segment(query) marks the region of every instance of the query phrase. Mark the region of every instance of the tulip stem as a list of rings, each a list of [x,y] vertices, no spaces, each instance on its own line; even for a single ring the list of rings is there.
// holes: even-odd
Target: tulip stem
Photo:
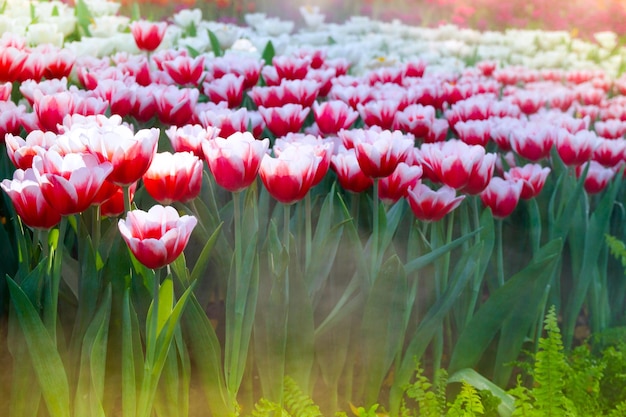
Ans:
[[[101,205],[97,205],[93,208],[95,209],[94,214],[92,217],[92,233],[93,247],[96,253],[99,253],[99,248],[101,233]]]
[[[312,236],[311,207],[311,200],[310,193],[307,193],[305,197],[305,271],[308,270],[311,261],[312,245]]]
[[[241,219],[240,200],[240,196],[239,192],[233,192],[234,220],[234,229],[235,251],[235,275],[239,278],[242,268],[242,258]]]
[[[373,194],[372,198],[373,204],[373,228],[371,244],[371,250],[370,254],[371,258],[370,284],[373,284],[378,274],[377,265],[378,256],[379,226],[379,200],[378,196],[379,180],[378,178],[374,178],[373,183]]]
[[[122,187],[123,193],[124,205],[124,209],[127,214],[131,209],[130,188],[130,186],[126,185]]]
[[[497,250],[497,269],[498,287],[504,286],[504,272],[503,249],[503,219],[497,219],[496,225],[497,229],[496,228]]]

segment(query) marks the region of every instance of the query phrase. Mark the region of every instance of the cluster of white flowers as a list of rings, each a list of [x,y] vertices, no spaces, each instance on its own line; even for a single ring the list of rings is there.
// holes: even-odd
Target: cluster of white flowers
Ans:
[[[172,16],[171,23],[161,48],[190,48],[201,53],[212,52],[209,30],[215,35],[223,49],[260,56],[270,40],[277,54],[285,54],[303,48],[323,48],[329,58],[341,57],[350,60],[352,71],[357,73],[378,67],[418,59],[428,62],[428,71],[460,71],[476,62],[487,60],[496,62],[501,66],[522,66],[532,69],[553,68],[576,69],[601,69],[612,77],[617,77],[626,61],[626,47],[619,46],[616,34],[608,31],[595,34],[595,42],[584,41],[564,31],[549,31],[512,29],[503,32],[470,30],[448,25],[432,28],[410,26],[398,21],[387,22],[377,21],[364,16],[354,16],[342,23],[325,23],[325,16],[318,7],[301,7],[302,21],[297,22],[282,20],[259,12],[244,16],[247,26],[243,27],[228,23],[204,20],[200,9],[184,9]],[[25,36],[29,44],[51,43],[71,49],[78,55],[106,56],[121,51],[132,53],[138,52],[128,29],[130,17],[117,15],[120,3],[107,0],[82,0],[93,18],[89,27],[90,36],[84,36],[78,41],[67,41],[69,35],[75,32],[78,23],[73,8],[57,0],[46,2],[31,0],[6,0],[6,5],[0,17],[0,33],[10,32]]]

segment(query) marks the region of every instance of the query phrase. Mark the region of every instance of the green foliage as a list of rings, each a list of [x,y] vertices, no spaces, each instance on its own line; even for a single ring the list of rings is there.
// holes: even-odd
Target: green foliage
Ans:
[[[448,416],[455,417],[472,417],[484,414],[484,407],[480,396],[477,390],[466,382],[463,380],[461,390],[455,399],[455,401],[451,404],[448,412]]]
[[[626,246],[623,241],[622,241],[616,237],[606,234],[605,236],[606,242],[611,254],[618,260],[620,261],[626,272]]]
[[[292,378],[287,376],[284,383],[283,389],[284,393],[283,397],[284,405],[291,415],[301,417],[321,417],[322,415],[319,408],[310,397],[303,393],[301,389]]]

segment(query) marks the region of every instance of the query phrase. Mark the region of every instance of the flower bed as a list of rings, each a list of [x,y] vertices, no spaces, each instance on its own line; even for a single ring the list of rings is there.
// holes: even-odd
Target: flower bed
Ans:
[[[419,359],[430,372],[445,366],[457,382],[473,368],[503,388],[508,385],[521,349],[539,344],[544,314],[553,304],[559,312],[565,348],[581,343],[587,330],[596,333],[624,325],[623,267],[608,254],[607,234],[614,249],[624,236],[622,202],[626,123],[624,52],[607,34],[603,43],[587,43],[562,32],[516,31],[483,33],[450,26],[429,29],[354,17],[342,24],[328,23],[313,9],[302,9],[303,24],[249,13],[246,27],[203,20],[199,10],[181,10],[170,21],[155,23],[116,15],[116,3],[78,1],[74,10],[61,3],[32,3],[36,22],[16,18],[23,10],[10,2],[3,12],[12,28],[0,40],[1,106],[3,217],[0,239],[8,253],[0,271],[8,279],[0,287],[4,338],[12,368],[9,408],[14,415],[36,415],[39,401],[24,402],[26,393],[42,399],[50,416],[88,415],[171,416],[210,412],[214,415],[249,414],[260,396],[278,406],[290,403],[294,385],[329,413],[348,409],[349,402],[371,406],[381,401],[396,416]],[[507,394],[492,385],[492,390],[508,403]]]

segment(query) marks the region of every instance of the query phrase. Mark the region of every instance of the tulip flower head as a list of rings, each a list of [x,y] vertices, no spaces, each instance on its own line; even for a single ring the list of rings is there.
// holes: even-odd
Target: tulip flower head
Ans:
[[[369,130],[363,130],[362,134],[355,144],[356,156],[363,172],[373,178],[381,178],[391,175],[399,163],[404,161],[407,157],[410,151],[414,146],[414,141],[412,135],[405,135],[398,131],[392,131],[387,130],[379,131],[371,129]]]
[[[207,163],[218,185],[232,192],[239,192],[251,185],[255,179],[260,168],[261,162],[269,147],[269,139],[257,140],[248,132],[237,132],[225,139],[220,137],[204,142],[202,146]]]
[[[157,49],[162,42],[167,28],[167,22],[158,22],[158,23],[142,20],[133,22],[130,26],[131,32],[138,48],[144,51],[151,52]]]
[[[523,199],[530,199],[535,197],[540,193],[551,170],[547,167],[543,167],[538,164],[528,164],[522,167],[514,167],[504,173],[504,178],[514,180],[514,179],[521,180],[523,185],[522,191],[520,197]]]
[[[412,211],[417,219],[428,222],[439,221],[449,213],[460,205],[465,196],[456,196],[456,191],[452,188],[445,185],[435,191],[419,181],[416,186],[408,189],[406,198]]]
[[[512,179],[507,180],[499,177],[493,177],[486,189],[479,195],[484,205],[491,208],[493,216],[497,218],[504,218],[510,215],[518,204],[521,194],[523,186],[523,181]]]
[[[155,155],[150,166],[142,178],[146,190],[155,200],[161,204],[168,205],[175,201],[184,203],[197,197],[200,192],[202,183],[202,171],[203,165],[201,160],[195,155],[190,152],[177,152],[173,154],[168,152],[163,152]]]
[[[263,158],[259,172],[261,178],[270,195],[283,204],[292,204],[304,198],[313,185],[317,171],[317,166],[321,158],[316,155],[313,146],[306,147],[289,147],[283,150],[278,157],[274,158],[267,154]]]
[[[172,263],[182,252],[186,246],[193,230],[197,223],[197,219],[193,216],[186,215],[180,216],[176,210],[170,206],[155,205],[147,211],[135,210],[128,212],[126,219],[118,220],[118,229],[134,256],[144,265],[149,268],[157,269]]]
[[[26,225],[33,228],[46,229],[50,229],[60,222],[62,216],[47,201],[43,195],[41,188],[33,170],[31,168],[24,170],[18,169],[14,172],[12,180],[4,179],[0,185],[10,198],[17,213]]]

